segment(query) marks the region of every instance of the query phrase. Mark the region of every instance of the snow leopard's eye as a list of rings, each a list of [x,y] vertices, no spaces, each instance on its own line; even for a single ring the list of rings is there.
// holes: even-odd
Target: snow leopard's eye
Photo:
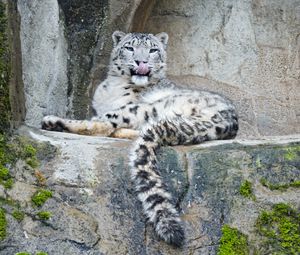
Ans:
[[[154,53],[158,51],[158,49],[157,48],[153,48],[151,49],[150,49],[149,53]]]
[[[134,48],[129,46],[125,46],[125,49],[132,52],[134,51]]]

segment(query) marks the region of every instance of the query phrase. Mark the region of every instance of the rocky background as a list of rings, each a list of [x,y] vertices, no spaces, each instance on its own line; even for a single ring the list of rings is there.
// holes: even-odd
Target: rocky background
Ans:
[[[0,249],[0,255],[31,254],[73,254],[149,254],[300,254],[300,191],[300,102],[300,0],[254,0],[181,1],[154,0],[0,0]],[[49,114],[78,119],[88,118],[92,115],[91,98],[98,83],[105,78],[112,44],[111,35],[114,30],[154,32],[166,31],[170,37],[168,52],[169,77],[183,86],[216,91],[232,99],[239,110],[241,128],[237,141],[212,142],[197,146],[166,148],[161,152],[160,159],[163,176],[182,213],[187,239],[183,248],[175,249],[157,240],[151,227],[146,224],[133,191],[128,165],[130,141],[41,131],[37,129],[43,116]]]
[[[239,110],[241,126],[240,137],[255,137],[269,135],[285,135],[300,132],[300,82],[300,0],[277,1],[262,0],[252,1],[248,0],[188,1],[177,0],[173,1],[135,0],[124,1],[112,0],[50,0],[46,1],[34,0],[8,1],[12,9],[13,21],[17,19],[19,23],[14,25],[20,45],[18,60],[22,65],[22,81],[24,85],[24,99],[19,101],[25,104],[26,112],[23,117],[28,125],[38,127],[43,116],[49,114],[80,119],[90,117],[92,113],[90,105],[94,90],[101,80],[105,78],[112,44],[111,33],[118,29],[126,32],[137,31],[156,33],[164,31],[170,35],[168,54],[169,76],[180,84],[219,92],[234,100]]]

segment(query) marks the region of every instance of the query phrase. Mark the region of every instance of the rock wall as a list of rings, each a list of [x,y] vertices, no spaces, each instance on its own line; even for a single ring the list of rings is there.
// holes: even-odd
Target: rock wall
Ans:
[[[0,53],[1,51],[0,60],[0,109],[1,113],[0,124],[0,134],[6,130],[10,128],[11,108],[10,109],[9,93],[10,65],[9,67],[10,60],[9,43],[7,29],[8,24],[7,23],[7,17],[6,6],[0,1],[0,48],[1,46]]]
[[[0,186],[0,206],[5,209],[7,222],[6,238],[0,242],[0,255],[11,255],[24,250],[34,255],[38,251],[46,252],[50,255],[80,255],[85,254],[102,255],[153,255],[162,254],[166,255],[187,254],[201,255],[216,254],[300,254],[300,245],[299,220],[294,214],[300,211],[299,177],[300,173],[300,137],[280,137],[265,141],[216,141],[197,146],[166,148],[159,153],[159,165],[164,181],[175,198],[175,202],[180,208],[186,234],[186,242],[182,248],[174,248],[158,240],[154,234],[152,226],[146,224],[140,204],[137,200],[130,177],[128,158],[131,142],[115,139],[83,136],[61,133],[23,129],[19,133],[33,138],[42,144],[37,146],[37,156],[40,161],[39,167],[34,169],[23,161],[19,161],[11,171],[14,176],[14,185],[9,189],[5,189]],[[279,231],[276,241],[272,243],[273,239],[264,232],[260,232],[259,222],[261,215],[267,215],[278,203],[290,216],[281,211],[287,236],[283,238]],[[229,244],[220,240],[225,226],[245,237],[243,247],[244,253],[238,253],[241,243],[237,236],[230,237]],[[34,198],[41,189],[51,191],[51,197],[44,201]],[[263,229],[272,228],[275,232],[278,222],[274,221],[269,227],[267,223],[262,224]],[[22,218],[16,216],[16,211],[23,214]],[[42,211],[46,216],[39,216]]]
[[[16,128],[24,122],[26,113],[25,100],[25,95],[23,79],[22,58],[21,46],[20,35],[20,14],[19,14],[16,1],[3,1],[6,3],[7,19],[7,26],[6,30],[9,37],[9,44],[10,60],[9,64],[10,70],[8,86],[7,85],[8,90],[10,105],[11,114],[10,123],[12,128]]]
[[[41,117],[46,114],[53,114],[79,119],[90,117],[92,113],[90,104],[93,93],[98,83],[105,78],[112,44],[111,33],[117,29],[127,31],[142,31],[154,33],[165,31],[171,36],[168,51],[169,77],[184,86],[217,91],[234,100],[239,111],[241,127],[240,137],[252,137],[300,133],[300,91],[299,87],[300,71],[299,39],[300,27],[300,5],[298,0],[280,1],[252,1],[248,0],[238,1],[228,0],[208,1],[184,1],[180,0],[172,1],[137,0],[123,1],[112,0],[102,1],[40,1],[34,0],[26,1],[18,0],[18,8],[21,19],[21,29],[22,61],[26,103],[26,123],[38,127]]]
[[[21,18],[20,29],[20,34],[22,58],[23,78],[24,85],[26,114],[25,121],[28,125],[36,126],[40,125],[40,121],[45,114],[50,114],[66,116],[68,102],[67,91],[68,87],[67,70],[67,62],[68,56],[67,49],[67,45],[64,34],[64,25],[60,19],[60,10],[56,0],[44,1],[34,1],[18,0],[18,10]]]

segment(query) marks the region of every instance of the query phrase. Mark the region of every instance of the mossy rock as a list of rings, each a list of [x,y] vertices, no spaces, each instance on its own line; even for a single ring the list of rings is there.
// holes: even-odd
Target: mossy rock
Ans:
[[[271,190],[279,190],[284,191],[291,187],[300,187],[300,148],[299,144],[295,143],[287,146],[265,146],[261,148],[259,147],[253,150],[252,151],[253,162],[252,167],[256,170],[260,177],[260,181],[262,185],[263,185]]]
[[[8,39],[8,26],[6,14],[6,5],[2,2],[0,2],[0,113],[1,111],[0,120],[0,135],[9,130],[10,126],[11,115],[11,111],[9,97],[9,84],[11,68],[10,67],[10,53]]]
[[[6,165],[13,166],[18,160],[22,160],[26,162],[26,164],[32,168],[36,168],[40,165],[42,161],[47,161],[56,156],[57,148],[49,143],[39,143],[27,137],[19,135],[10,136],[2,134],[0,134],[0,179],[6,176],[5,178],[10,177],[9,173],[5,172],[5,168],[7,169]]]
[[[243,182],[240,187],[240,194],[245,197],[250,199],[255,200],[255,197],[253,193],[252,184],[250,181],[246,180],[244,181]]]
[[[48,211],[41,211],[37,213],[38,218],[41,220],[48,220],[52,217],[52,213]]]
[[[12,215],[16,220],[20,222],[21,221],[24,219],[25,215],[25,213],[19,210],[14,210],[12,214]]]
[[[48,199],[52,197],[52,191],[44,189],[40,189],[42,190],[39,190],[33,195],[32,200],[33,204],[39,207],[41,207]]]
[[[256,227],[259,235],[261,236],[262,240],[259,250],[259,254],[278,254],[282,255],[286,254],[295,255],[300,254],[300,211],[295,210],[287,204],[280,203],[273,206],[272,211],[263,211],[258,218],[256,223]]]
[[[10,174],[9,170],[7,168],[0,165],[0,184],[4,186],[7,190],[8,189],[12,188],[13,183],[13,179]]]
[[[40,164],[37,156],[38,145],[34,142],[28,138],[21,136],[10,136],[6,134],[0,134],[0,184],[4,186],[7,190],[8,189],[12,188],[14,182],[14,178],[10,171],[14,166],[18,160],[22,160],[26,162],[26,164],[32,168],[36,168]]]
[[[225,224],[222,228],[222,237],[221,237],[219,249],[217,254],[220,255],[248,255],[249,253],[249,249],[248,245],[247,236],[242,233],[235,228],[233,228]]]
[[[6,234],[7,222],[5,212],[3,208],[0,208],[0,240],[4,240],[6,238]]]
[[[0,133],[0,163],[2,166],[8,164],[15,164],[18,159],[21,159],[27,162],[28,161],[34,161],[36,165],[38,162],[36,155],[37,151],[36,145],[33,141],[26,137],[22,136],[15,136],[1,135]]]

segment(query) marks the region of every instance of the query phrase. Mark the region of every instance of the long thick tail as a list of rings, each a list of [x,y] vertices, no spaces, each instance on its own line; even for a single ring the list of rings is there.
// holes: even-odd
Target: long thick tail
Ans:
[[[142,203],[144,211],[148,221],[152,223],[158,236],[163,240],[170,244],[177,246],[181,246],[184,241],[184,232],[179,214],[172,202],[171,194],[166,189],[157,166],[157,152],[160,147],[166,145],[193,144],[198,144],[205,141],[215,139],[224,139],[235,136],[237,129],[237,118],[229,112],[226,119],[220,112],[218,117],[223,121],[219,121],[217,125],[211,121],[203,120],[191,117],[187,118],[180,117],[169,120],[162,120],[151,125],[146,126],[143,130],[141,135],[137,140],[133,149],[131,158],[132,170],[132,178],[135,184],[136,191],[139,199]]]
[[[177,246],[181,246],[184,241],[184,232],[181,220],[177,211],[172,201],[171,195],[166,189],[157,166],[157,153],[160,147],[165,145],[198,144],[208,140],[233,138],[236,135],[238,128],[237,118],[235,112],[230,110],[221,112],[213,116],[210,121],[204,120],[198,117],[179,117],[169,120],[162,120],[153,124],[144,127],[141,135],[137,140],[133,149],[131,158],[132,172],[132,178],[135,184],[136,191],[138,195],[138,199],[142,202],[143,209],[148,221],[153,224],[156,234],[163,240],[170,244]]]
[[[178,213],[172,201],[171,194],[167,191],[160,174],[157,165],[157,152],[161,145],[163,145],[161,133],[160,125],[158,124],[155,126],[150,126],[136,142],[131,158],[132,168],[132,177],[135,184],[136,191],[138,195],[138,199],[142,202],[144,212],[148,221],[154,225],[155,231],[160,238],[168,243],[177,246],[181,246],[184,239],[184,233]]]

